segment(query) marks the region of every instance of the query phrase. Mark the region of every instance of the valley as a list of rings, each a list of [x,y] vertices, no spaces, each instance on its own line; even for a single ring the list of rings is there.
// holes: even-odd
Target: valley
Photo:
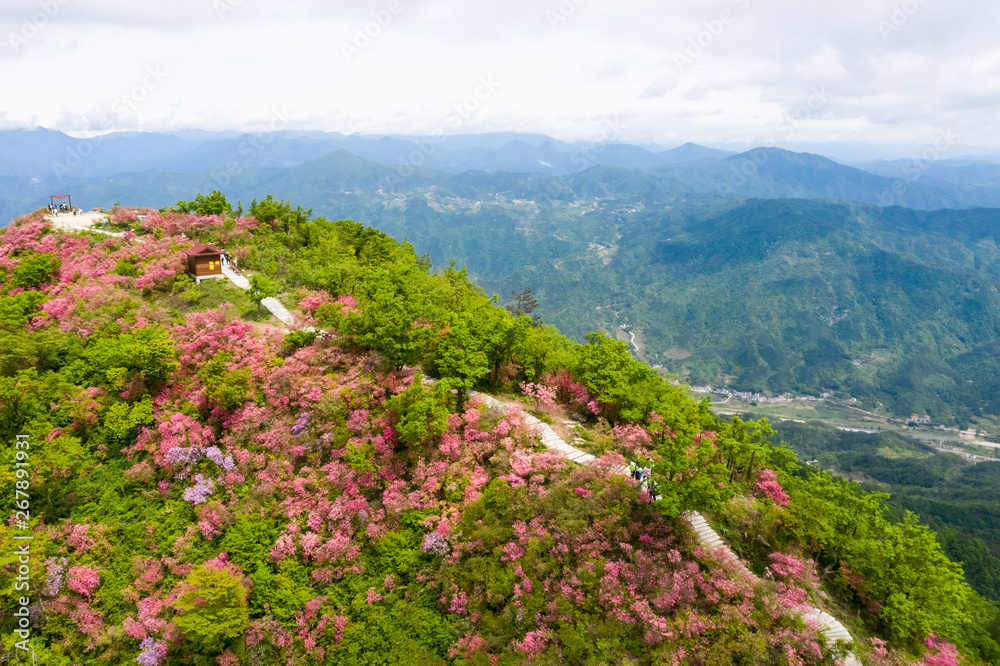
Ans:
[[[971,462],[1000,462],[1000,444],[988,440],[987,432],[974,430],[962,431],[955,428],[935,427],[904,419],[882,416],[858,407],[853,402],[832,398],[799,397],[776,403],[768,403],[728,396],[723,400],[718,394],[712,396],[712,410],[718,414],[765,417],[775,423],[790,421],[800,423],[817,423],[848,432],[880,433],[891,432],[922,441],[940,451],[956,454]],[[704,394],[693,392],[695,396]]]

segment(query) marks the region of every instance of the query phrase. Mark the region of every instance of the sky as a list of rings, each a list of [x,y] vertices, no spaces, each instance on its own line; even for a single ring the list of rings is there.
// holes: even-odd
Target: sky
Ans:
[[[540,132],[565,140],[618,140],[671,147],[687,141],[719,146],[844,144],[917,150],[948,138],[955,150],[1000,151],[1000,39],[1000,4],[993,0],[845,0],[829,3],[788,0],[332,0],[4,0],[0,7],[0,128],[44,126],[80,136],[110,131],[307,129],[372,134],[474,133],[500,131]]]

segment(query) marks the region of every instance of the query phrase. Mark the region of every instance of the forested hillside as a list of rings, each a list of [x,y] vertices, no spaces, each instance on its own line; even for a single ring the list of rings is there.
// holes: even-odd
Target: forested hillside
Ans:
[[[311,212],[267,197],[237,215],[219,193],[176,205],[185,212],[117,209],[108,228],[123,236],[56,232],[40,213],[18,219],[0,233],[0,483],[11,517],[0,531],[1,628],[5,658],[59,665],[102,663],[177,664],[833,664],[844,653],[796,614],[803,604],[825,609],[851,627],[857,655],[870,664],[1000,662],[998,607],[974,592],[930,531],[910,515],[894,520],[882,495],[865,493],[855,484],[799,465],[792,451],[770,444],[767,421],[721,421],[708,407],[630,356],[626,344],[594,332],[581,344],[488,296],[454,263],[437,268],[410,245],[360,223],[311,218]],[[182,250],[206,241],[224,246],[254,278],[249,293],[222,282],[195,283],[185,275]],[[545,448],[523,418],[527,409],[553,422],[575,418],[599,459],[580,466]],[[755,583],[717,551],[700,546],[680,514],[689,509],[705,512],[763,578]],[[256,315],[265,294],[276,294],[298,317],[291,331]],[[657,497],[615,470],[629,459],[651,467]],[[471,389],[498,393],[509,406],[490,409]],[[30,557],[17,553],[30,536]]]
[[[775,425],[775,434],[771,440],[789,445],[803,460],[815,460],[824,469],[830,469],[860,481],[868,487],[891,493],[890,503],[900,514],[907,510],[915,512],[934,529],[952,560],[963,562],[967,579],[982,595],[1000,602],[1000,462],[971,463],[954,454],[938,451],[923,443],[893,432],[881,433],[845,432],[827,426],[786,421]]]
[[[431,187],[422,198],[360,195],[380,185],[375,171],[360,182],[323,184],[331,189],[350,190],[329,206],[337,216],[358,204],[389,233],[408,239],[439,262],[453,255],[469,265],[480,284],[503,295],[530,286],[539,300],[541,316],[579,338],[595,326],[633,344],[637,356],[683,376],[688,382],[770,393],[835,391],[875,408],[880,402],[896,415],[927,414],[940,423],[997,430],[1000,327],[998,216],[997,209],[922,211],[826,201],[754,200],[712,205],[685,204],[681,192],[664,189],[664,182],[589,172],[564,179],[552,194],[531,178],[515,186],[493,179],[501,194]]]

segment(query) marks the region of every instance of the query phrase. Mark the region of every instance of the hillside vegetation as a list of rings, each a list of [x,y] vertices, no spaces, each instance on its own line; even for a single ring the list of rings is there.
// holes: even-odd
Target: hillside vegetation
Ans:
[[[787,444],[804,460],[816,460],[820,466],[862,481],[871,488],[892,493],[889,503],[900,514],[908,510],[918,513],[935,530],[952,560],[963,562],[967,579],[982,595],[1000,602],[1000,462],[971,463],[954,454],[938,451],[923,443],[895,433],[844,432],[827,426],[786,421],[776,425],[772,441]]]
[[[177,204],[188,213],[117,209],[110,220],[123,237],[57,233],[39,214],[17,220],[0,233],[0,419],[4,457],[0,480],[12,517],[0,531],[0,581],[5,611],[0,620],[6,659],[20,658],[15,608],[24,608],[36,662],[58,665],[101,663],[180,664],[833,664],[844,646],[831,646],[793,611],[802,604],[825,608],[848,623],[867,664],[1000,662],[998,609],[971,589],[929,530],[909,515],[896,522],[884,509],[885,496],[799,465],[792,451],[770,444],[767,421],[720,421],[709,409],[629,355],[626,344],[594,332],[581,344],[500,305],[453,263],[437,270],[409,244],[353,221],[332,222],[268,196],[238,217],[220,193]],[[277,289],[305,329],[286,332],[254,318],[255,307],[243,291],[194,283],[184,275],[181,251],[194,242],[217,242]],[[602,454],[595,465],[579,466],[544,448],[523,419],[526,408],[548,418],[573,416],[586,423],[589,445]],[[688,509],[702,510],[726,532],[763,580],[755,584],[731,561],[699,546],[679,514]],[[628,459],[651,465],[659,499],[614,470]],[[476,387],[506,396],[507,409],[491,409],[468,392]],[[18,574],[17,536],[32,536],[30,563]],[[422,374],[441,379],[425,387]]]

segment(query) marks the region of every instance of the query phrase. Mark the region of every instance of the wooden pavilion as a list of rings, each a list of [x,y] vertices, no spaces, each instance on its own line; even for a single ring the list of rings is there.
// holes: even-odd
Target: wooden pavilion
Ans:
[[[199,245],[193,246],[186,251],[188,272],[199,284],[202,279],[213,279],[224,278],[222,270],[221,251],[213,245]]]

